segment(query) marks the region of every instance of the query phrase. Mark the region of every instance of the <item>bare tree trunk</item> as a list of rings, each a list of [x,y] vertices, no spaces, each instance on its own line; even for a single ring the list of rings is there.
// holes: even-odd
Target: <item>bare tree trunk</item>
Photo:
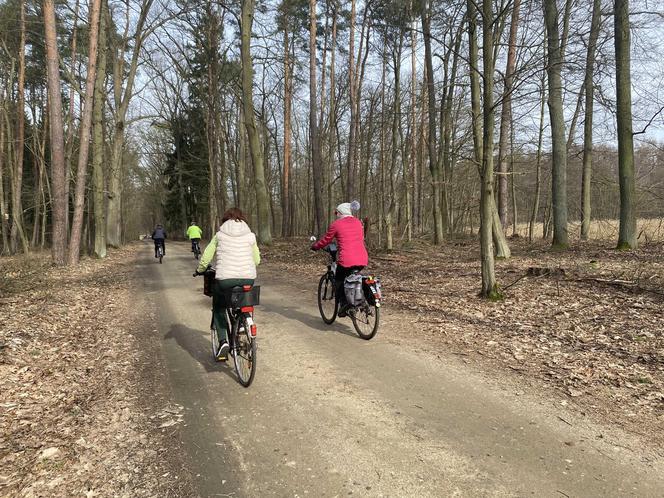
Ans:
[[[90,135],[93,107],[94,89],[96,74],[99,25],[99,19],[101,0],[93,0],[91,5],[89,35],[89,52],[83,112],[81,121],[80,144],[78,161],[74,211],[68,259],[70,265],[79,264],[81,236],[83,221],[83,212],[85,200],[85,193]]]
[[[390,195],[389,205],[386,218],[386,250],[393,250],[393,229],[394,219],[397,208],[397,194],[395,184],[397,174],[396,170],[399,151],[399,135],[401,108],[400,95],[400,76],[401,68],[400,64],[402,52],[404,34],[401,30],[398,39],[392,53],[392,60],[394,72],[394,105],[392,121],[390,175],[389,174],[390,187],[389,191]]]
[[[421,0],[421,10],[422,27],[425,49],[425,59],[427,79],[428,105],[428,117],[429,121],[428,126],[428,143],[429,165],[432,177],[432,186],[434,229],[434,237],[433,242],[435,246],[441,244],[444,238],[442,209],[441,208],[441,177],[440,166],[437,160],[436,143],[436,120],[435,97],[435,88],[432,56],[430,22],[430,9],[426,0]]]
[[[8,254],[10,249],[9,246],[8,231],[7,220],[9,216],[4,185],[5,177],[5,173],[4,169],[5,163],[5,134],[4,119],[0,119],[0,226],[3,245],[2,254]],[[4,90],[0,94],[4,99]]]
[[[484,76],[483,99],[483,122],[484,126],[483,139],[483,153],[481,173],[481,200],[480,217],[481,221],[480,234],[481,263],[482,285],[481,296],[490,299],[499,299],[501,294],[496,280],[493,241],[492,235],[494,208],[492,202],[494,198],[493,191],[493,136],[494,120],[493,97],[493,54],[494,44],[492,0],[483,0],[483,70]]]
[[[53,245],[52,250],[53,260],[56,265],[66,265],[67,234],[65,220],[67,204],[65,185],[64,136],[62,114],[61,92],[56,28],[55,11],[53,0],[43,0],[43,8],[45,35],[49,110],[50,120],[50,135],[52,182],[52,231]]]
[[[541,161],[544,127],[544,122],[546,98],[546,84],[545,71],[542,72],[541,87],[541,94],[540,116],[538,138],[538,143],[536,155],[536,175],[535,194],[531,214],[529,228],[529,241],[532,242],[534,237],[534,226],[537,220],[539,209],[541,190]]]
[[[581,201],[582,211],[581,240],[587,240],[589,235],[591,216],[591,187],[592,165],[593,143],[593,128],[594,86],[594,62],[601,21],[601,0],[593,0],[593,7],[590,32],[587,53],[584,84],[585,88],[585,109],[583,159],[582,180],[582,197]]]
[[[69,234],[69,215],[70,184],[71,168],[71,159],[73,154],[74,144],[74,129],[76,96],[74,84],[70,84],[69,93],[69,105],[67,117],[65,144],[65,162],[66,166],[65,175],[65,187],[68,204],[66,215],[66,229]],[[76,0],[74,10],[71,49],[72,53],[70,71],[73,78],[78,76],[77,65],[77,57],[78,53],[77,49],[78,29],[80,0]]]
[[[272,240],[269,216],[269,198],[265,178],[261,145],[258,131],[256,127],[253,99],[253,67],[250,49],[251,35],[254,13],[255,0],[242,0],[241,27],[242,96],[245,125],[249,142],[249,146],[254,172],[254,185],[256,198],[257,216],[257,230],[258,240],[264,244],[270,244]]]
[[[558,27],[558,9],[555,1],[544,1],[544,15],[548,40],[548,64],[547,68],[549,88],[549,97],[548,102],[552,134],[552,202],[554,231],[552,246],[557,249],[566,249],[568,245],[568,218],[567,195],[567,154],[566,147],[564,114],[562,96],[562,82],[561,73],[563,62],[563,52]]]
[[[356,92],[355,77],[355,38],[356,16],[356,0],[351,0],[349,54],[349,74],[350,112],[350,127],[348,145],[346,189],[346,196],[349,200],[354,196],[355,174],[355,158],[356,126],[355,127],[357,107],[356,104],[357,97]]]
[[[10,236],[10,245],[12,253],[16,252],[19,239],[21,242],[23,252],[27,254],[29,250],[28,242],[25,233],[23,219],[22,192],[23,178],[23,167],[25,143],[25,45],[26,36],[25,15],[25,0],[20,0],[20,31],[18,59],[17,102],[17,108],[15,156],[15,164],[12,169],[11,182],[12,190],[12,222]]]
[[[284,31],[284,122],[283,127],[284,131],[283,160],[282,191],[282,236],[292,236],[292,232],[290,212],[291,208],[290,189],[291,143],[291,111],[292,107],[291,88],[291,72],[289,32],[290,28],[288,18]]]
[[[620,200],[620,217],[619,236],[617,248],[621,250],[627,250],[636,249],[638,244],[636,227],[634,150],[633,139],[631,88],[631,45],[629,7],[629,0],[614,0],[614,25],[616,68],[617,122],[618,136],[618,145]]]
[[[314,192],[314,207],[315,229],[317,234],[322,234],[325,226],[323,210],[322,187],[322,168],[318,127],[317,92],[316,59],[316,41],[317,31],[316,0],[310,0],[309,5],[310,27],[309,50],[310,54],[309,65],[310,75],[309,94],[309,119],[311,150],[311,155]]]
[[[467,0],[468,17],[469,55],[471,90],[471,105],[474,151],[474,159],[480,173],[480,180],[482,176],[482,169],[484,162],[484,138],[482,132],[482,97],[480,83],[478,62],[479,58],[478,53],[479,49],[477,41],[476,9],[473,0]],[[511,252],[502,228],[494,196],[490,200],[493,224],[491,229],[493,244],[498,259],[507,259],[511,257]],[[493,155],[493,145],[490,149]]]
[[[103,165],[104,153],[104,125],[103,120],[106,95],[105,87],[107,60],[106,12],[107,8],[105,0],[102,0],[101,13],[99,24],[99,58],[94,91],[93,126],[92,186],[93,194],[94,226],[94,255],[98,258],[105,258],[107,254],[106,239],[105,178]]]
[[[410,125],[411,129],[410,138],[410,153],[408,170],[408,174],[403,177],[407,179],[405,187],[406,193],[407,240],[411,242],[415,226],[415,222],[416,216],[413,214],[417,212],[416,204],[417,200],[416,188],[417,154],[417,121],[416,117],[417,109],[417,100],[416,96],[417,88],[416,52],[417,48],[416,23],[416,17],[413,16],[410,29],[411,45],[411,95],[410,104],[411,108]],[[411,0],[410,4],[411,16],[413,11],[413,0]]]
[[[505,74],[500,126],[498,161],[498,209],[502,226],[504,230],[507,225],[508,198],[507,165],[507,149],[508,135],[511,125],[510,121],[511,113],[511,106],[514,77],[516,65],[516,47],[520,7],[521,0],[515,0],[512,9],[511,24],[508,44],[509,44]]]

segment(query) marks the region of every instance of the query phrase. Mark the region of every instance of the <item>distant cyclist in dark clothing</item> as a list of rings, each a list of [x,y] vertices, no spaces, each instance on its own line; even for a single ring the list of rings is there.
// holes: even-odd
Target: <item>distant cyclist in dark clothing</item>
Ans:
[[[151,237],[154,241],[155,251],[155,257],[158,257],[157,251],[160,244],[162,248],[163,254],[165,256],[165,240],[167,237],[166,231],[164,229],[161,224],[157,224],[155,229],[152,233]]]

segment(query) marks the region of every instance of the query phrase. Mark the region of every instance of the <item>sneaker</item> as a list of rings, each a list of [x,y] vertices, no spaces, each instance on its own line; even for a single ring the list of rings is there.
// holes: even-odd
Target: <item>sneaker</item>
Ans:
[[[221,345],[217,358],[220,360],[226,360],[230,347],[228,343],[224,341]]]
[[[350,307],[348,304],[343,304],[345,305],[342,305],[338,312],[338,317],[347,317],[348,315],[348,311]]]

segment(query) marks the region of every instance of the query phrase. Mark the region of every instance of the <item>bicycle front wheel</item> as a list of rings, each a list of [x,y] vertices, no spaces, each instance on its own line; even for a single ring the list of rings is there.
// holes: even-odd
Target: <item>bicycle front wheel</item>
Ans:
[[[336,298],[336,293],[334,277],[330,273],[326,273],[321,278],[319,282],[317,295],[318,299],[318,305],[321,316],[323,320],[326,324],[332,324],[336,318],[338,310],[338,302]]]
[[[362,339],[369,340],[375,336],[378,330],[379,322],[379,315],[380,309],[375,306],[368,303],[365,303],[364,305],[353,309],[349,314],[351,317],[353,325],[357,333]]]
[[[246,316],[241,316],[233,323],[233,354],[236,373],[239,381],[242,386],[247,387],[251,384],[254,378],[256,369],[256,341],[251,335],[250,327]]]

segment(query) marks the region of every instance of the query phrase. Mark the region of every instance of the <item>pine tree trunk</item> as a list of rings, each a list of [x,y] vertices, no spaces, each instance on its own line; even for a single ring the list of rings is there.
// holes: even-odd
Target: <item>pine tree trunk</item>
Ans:
[[[106,12],[107,8],[105,0],[102,0],[101,13],[99,24],[99,58],[94,91],[93,126],[92,186],[94,221],[94,255],[98,258],[105,258],[107,254],[106,237],[105,179],[103,163],[104,157],[104,124],[103,120],[106,95],[105,86],[107,62],[107,46],[106,23],[107,19]]]
[[[80,126],[80,136],[74,209],[68,259],[69,265],[76,265],[79,261],[85,198],[85,193],[91,125],[93,109],[94,88],[96,75],[99,25],[99,17],[101,0],[93,0],[91,5],[88,48],[89,50],[83,113]]]
[[[637,248],[636,213],[635,204],[636,198],[632,114],[631,87],[631,52],[629,5],[629,0],[615,0],[614,5],[615,16],[614,20],[616,72],[617,120],[620,198],[620,219],[618,249],[628,250]]]
[[[62,108],[55,12],[53,0],[44,0],[43,7],[45,34],[49,112],[50,118],[50,137],[52,181],[52,235],[53,241],[52,250],[53,260],[56,265],[65,265],[67,244],[66,216],[67,204],[65,185],[64,136],[62,114]]]
[[[269,216],[269,198],[266,183],[260,139],[255,120],[253,98],[253,67],[250,49],[252,27],[253,23],[255,0],[242,0],[241,27],[242,98],[243,103],[245,127],[248,135],[249,147],[254,173],[254,186],[256,198],[257,222],[257,230],[258,240],[264,244],[270,244],[272,240]]]
[[[558,9],[555,1],[548,0],[543,2],[544,8],[544,15],[548,40],[548,59],[549,63],[547,67],[549,92],[548,102],[551,126],[552,140],[552,199],[553,221],[553,239],[552,246],[557,249],[566,249],[569,243],[568,238],[567,177],[567,159],[561,73],[563,62],[563,52],[558,27]]]
[[[25,233],[23,219],[22,192],[23,182],[23,167],[25,144],[25,48],[26,33],[25,18],[25,0],[20,0],[20,31],[18,61],[17,100],[17,109],[15,153],[15,164],[12,169],[11,182],[12,190],[12,222],[10,236],[11,253],[15,253],[20,239],[23,252],[27,254],[29,250],[28,242]]]
[[[320,147],[318,124],[318,113],[317,102],[318,96],[317,89],[316,54],[317,50],[316,45],[317,28],[316,5],[316,0],[310,0],[309,5],[310,30],[309,47],[309,69],[310,73],[309,88],[309,119],[312,174],[313,174],[313,182],[315,233],[322,234],[325,229],[325,223],[323,211],[322,186],[322,169]]]

